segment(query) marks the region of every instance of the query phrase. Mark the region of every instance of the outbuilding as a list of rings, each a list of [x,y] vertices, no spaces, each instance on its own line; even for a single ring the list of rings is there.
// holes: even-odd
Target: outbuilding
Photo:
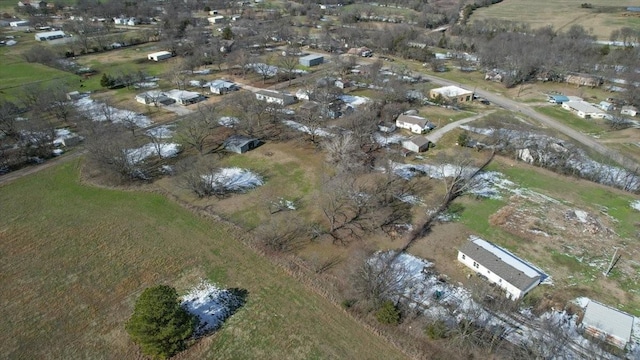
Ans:
[[[426,151],[429,149],[431,143],[426,137],[421,135],[417,135],[407,140],[401,142],[404,149],[418,153]]]
[[[36,33],[34,38],[38,41],[46,41],[51,40],[60,39],[65,37],[65,33],[62,31],[51,31],[47,32]]]
[[[25,20],[19,20],[17,21],[13,21],[9,22],[10,27],[16,27],[27,26],[29,25],[29,21]]]
[[[435,99],[441,97],[450,101],[459,103],[472,101],[473,97],[473,92],[456,86],[447,86],[433,89],[429,92],[430,99]]]
[[[321,55],[315,54],[309,54],[311,55],[304,56],[299,59],[299,63],[304,66],[310,67],[319,65],[323,63],[324,59],[325,58]]]
[[[256,148],[260,145],[260,140],[256,138],[253,138],[241,135],[232,135],[225,140],[224,144],[224,148],[229,151],[241,154]]]
[[[173,56],[171,52],[165,51],[159,51],[161,52],[157,52],[148,54],[148,60],[152,60],[158,62],[156,61],[161,61],[172,57]]]
[[[627,105],[622,107],[620,113],[623,115],[636,116],[638,111],[636,107],[634,106]]]
[[[591,300],[586,307],[582,323],[586,334],[606,342],[623,350],[630,340],[634,322],[634,318],[628,314],[595,301]]]
[[[210,83],[210,91],[214,94],[222,95],[227,93],[229,92],[236,91],[240,89],[235,83],[223,80],[216,80]]]
[[[201,101],[205,99],[204,96],[196,92],[181,90],[174,89],[174,90],[167,91],[165,95],[181,105],[188,105],[196,103]]]
[[[551,94],[553,95],[548,95],[549,101],[550,103],[561,104],[562,104],[571,100],[567,96],[563,95],[555,94]]]

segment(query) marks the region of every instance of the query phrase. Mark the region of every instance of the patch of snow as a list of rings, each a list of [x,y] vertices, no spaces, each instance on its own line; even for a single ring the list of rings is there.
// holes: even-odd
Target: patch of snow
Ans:
[[[146,131],[147,132],[144,133],[153,138],[160,139],[166,139],[171,138],[173,137],[175,133],[173,129],[174,125],[164,125],[162,126],[155,127]]]
[[[347,95],[341,95],[339,98],[346,103],[352,105],[355,109],[359,105],[365,104],[371,101],[370,100],[370,99],[366,97]]]
[[[155,82],[139,82],[134,84],[134,88],[139,89],[143,88],[147,89],[156,88],[158,87],[158,84]]]
[[[191,86],[194,87],[202,87],[202,84],[200,80],[191,80],[187,83]]]
[[[590,215],[586,212],[581,210],[574,210],[574,212],[579,222],[583,223],[587,223],[589,216]]]
[[[180,148],[179,144],[173,143],[163,143],[159,144],[149,143],[138,148],[126,150],[126,155],[129,163],[134,164],[141,163],[146,159],[155,156],[159,156],[163,158],[175,157],[179,152]]]
[[[211,69],[203,69],[201,70],[197,70],[193,71],[193,74],[203,75],[207,75],[211,73]]]
[[[263,178],[249,170],[236,167],[232,168],[221,168],[211,174],[205,175],[202,176],[205,181],[215,187],[220,187],[228,191],[243,191],[264,185]]]
[[[181,306],[187,311],[198,318],[199,322],[195,331],[195,336],[202,336],[207,334],[220,328],[224,321],[234,313],[237,309],[243,305],[243,300],[238,297],[228,290],[222,289],[204,280],[182,297]]]
[[[53,156],[58,156],[62,155],[64,151],[61,149],[54,149],[52,152]]]
[[[640,211],[640,200],[635,200],[630,203],[631,208],[636,209],[634,210]]]
[[[393,134],[387,135],[377,132],[373,134],[373,138],[375,142],[382,146],[387,146],[391,144],[398,144],[407,139],[407,137],[400,134]]]
[[[118,109],[106,104],[92,100],[90,97],[86,96],[75,101],[76,107],[94,121],[107,121],[109,120],[115,123],[131,122],[138,127],[149,127],[153,122],[146,116],[127,110]]]
[[[572,302],[579,306],[580,308],[585,309],[591,300],[587,297],[579,297],[575,299]]]
[[[407,203],[413,205],[424,205],[424,202],[420,198],[415,195],[409,194],[402,194],[395,197],[402,202]]]
[[[331,133],[324,129],[319,128],[314,130],[312,130],[308,127],[305,125],[299,123],[292,120],[283,120],[283,123],[288,126],[293,128],[296,130],[312,135],[323,137],[331,137],[335,135]]]
[[[261,63],[250,63],[252,64],[248,64],[244,67],[251,69],[258,74],[267,77],[271,77],[275,76],[278,72],[278,67]]]
[[[232,128],[239,123],[239,119],[234,117],[224,116],[225,117],[221,117],[218,121],[218,124],[225,127]]]

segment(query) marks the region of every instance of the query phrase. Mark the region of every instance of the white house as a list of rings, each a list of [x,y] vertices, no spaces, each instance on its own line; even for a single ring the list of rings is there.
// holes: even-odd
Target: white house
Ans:
[[[619,348],[624,349],[630,340],[634,322],[633,316],[595,301],[591,300],[586,307],[582,323],[584,329],[587,334],[604,341]]]
[[[260,90],[255,93],[256,99],[270,103],[276,103],[285,106],[292,104],[296,102],[296,98],[292,95],[284,93],[276,92],[277,91]]]
[[[401,128],[408,129],[412,132],[417,134],[421,134],[427,131],[429,131],[435,128],[435,125],[426,119],[422,117],[415,115],[410,115],[400,114],[396,120],[396,127]]]
[[[165,51],[159,51],[161,52],[157,52],[148,54],[148,60],[159,61],[167,59],[172,57],[173,56],[171,52]]]
[[[217,16],[210,17],[206,20],[208,20],[210,24],[220,24],[224,22],[225,22],[225,17],[222,15],[215,15]]]
[[[210,86],[210,91],[215,94],[221,95],[225,94],[229,92],[235,91],[240,89],[235,83],[223,80],[215,80],[209,84]]]
[[[507,297],[513,300],[519,299],[538,285],[541,281],[543,273],[506,250],[477,237],[470,237],[469,241],[458,250],[458,260],[478,274],[483,276],[506,291]]]
[[[196,103],[201,101],[205,99],[202,95],[196,92],[181,90],[174,89],[166,92],[165,95],[181,105],[188,105]]]
[[[62,31],[51,31],[47,32],[36,33],[34,38],[38,41],[44,41],[51,40],[60,39],[65,37],[65,33]]]
[[[404,149],[418,153],[428,150],[431,142],[424,136],[420,135],[417,135],[407,140],[402,141],[402,145]]]
[[[153,104],[162,104],[166,105],[171,104],[175,102],[175,100],[170,98],[165,93],[156,90],[152,90],[147,92],[136,95],[135,99],[138,102],[146,105]]]
[[[13,21],[9,22],[10,27],[16,27],[27,26],[29,25],[29,21],[25,20],[19,20],[17,21]]]
[[[623,106],[621,109],[620,113],[623,115],[636,116],[638,111],[636,107],[632,106]]]
[[[562,104],[562,108],[574,112],[578,116],[582,118],[603,118],[606,116],[606,112],[595,106],[591,104],[584,101],[570,101]]]

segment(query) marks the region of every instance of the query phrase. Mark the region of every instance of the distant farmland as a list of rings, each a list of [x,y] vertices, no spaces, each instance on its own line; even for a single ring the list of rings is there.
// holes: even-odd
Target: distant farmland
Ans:
[[[528,23],[534,28],[551,25],[556,29],[567,30],[571,25],[578,24],[589,30],[601,40],[608,40],[612,31],[625,26],[635,28],[640,27],[640,13],[632,14],[624,11],[627,6],[638,6],[638,0],[619,0],[615,1],[605,0],[539,0],[535,1],[527,0],[505,0],[502,2],[485,8],[477,9],[471,17],[471,21],[478,19],[494,18]],[[581,8],[582,3],[590,3],[593,8]]]

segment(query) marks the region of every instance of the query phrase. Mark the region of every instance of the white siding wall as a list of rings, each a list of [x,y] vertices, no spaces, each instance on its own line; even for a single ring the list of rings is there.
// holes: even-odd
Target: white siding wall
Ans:
[[[509,295],[510,293],[512,299],[515,300],[527,293],[522,291],[501,278],[480,264],[476,262],[468,256],[459,251],[458,254],[458,260],[465,265],[476,272],[481,274],[487,277],[491,282],[496,284],[505,290]]]

